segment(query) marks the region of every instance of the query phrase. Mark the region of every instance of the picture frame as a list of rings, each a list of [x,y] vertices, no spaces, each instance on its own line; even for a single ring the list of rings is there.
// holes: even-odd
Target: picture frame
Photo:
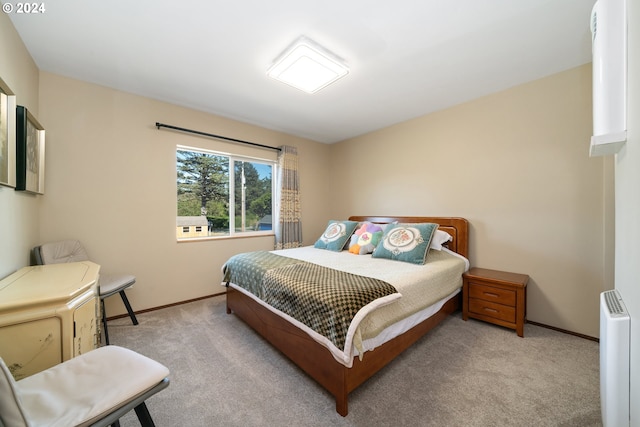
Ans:
[[[16,106],[16,185],[15,190],[20,191],[24,191],[36,194],[44,194],[45,160],[45,129],[28,110],[28,109],[22,106]]]
[[[16,184],[16,137],[15,133],[16,125],[16,97],[5,82],[0,77],[0,185],[15,188]]]

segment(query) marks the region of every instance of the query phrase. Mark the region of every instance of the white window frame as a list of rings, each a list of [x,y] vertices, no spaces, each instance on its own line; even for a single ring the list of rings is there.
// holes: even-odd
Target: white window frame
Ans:
[[[228,212],[229,216],[229,225],[228,234],[197,237],[181,237],[177,238],[178,242],[207,240],[216,239],[242,238],[249,237],[275,235],[276,193],[277,160],[268,159],[231,153],[197,147],[181,145],[176,145],[176,172],[177,170],[177,151],[190,151],[217,156],[227,157],[229,160],[229,208]],[[272,230],[260,230],[236,231],[235,200],[235,161],[264,164],[271,167],[271,190]],[[177,213],[177,204],[176,206],[176,215]]]

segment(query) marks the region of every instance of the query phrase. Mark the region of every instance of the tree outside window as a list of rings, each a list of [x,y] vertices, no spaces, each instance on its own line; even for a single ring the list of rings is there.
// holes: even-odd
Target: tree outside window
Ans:
[[[273,193],[273,174],[274,162],[229,155],[185,147],[178,147],[176,159],[177,169],[177,238],[209,237],[272,233]],[[204,222],[208,225],[198,233],[194,231]]]

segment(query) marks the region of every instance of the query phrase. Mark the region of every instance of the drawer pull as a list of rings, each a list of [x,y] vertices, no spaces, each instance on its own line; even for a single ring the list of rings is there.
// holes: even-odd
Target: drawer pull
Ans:
[[[498,311],[498,310],[491,308],[487,307],[483,307],[484,310],[487,311],[495,313],[499,312]]]
[[[484,294],[484,295],[496,298],[500,296],[499,295],[494,293],[486,292],[487,291],[483,292]]]

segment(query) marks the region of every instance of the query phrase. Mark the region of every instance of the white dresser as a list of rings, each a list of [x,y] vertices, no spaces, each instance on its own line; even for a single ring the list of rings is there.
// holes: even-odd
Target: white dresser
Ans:
[[[0,355],[17,380],[41,371],[78,355],[94,349],[99,345],[100,322],[100,303],[98,292],[99,265],[86,261],[82,262],[25,267],[0,281]]]

